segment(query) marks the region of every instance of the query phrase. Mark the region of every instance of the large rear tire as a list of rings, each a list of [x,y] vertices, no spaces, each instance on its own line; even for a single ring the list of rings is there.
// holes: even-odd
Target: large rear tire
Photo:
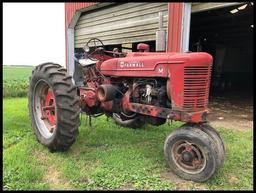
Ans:
[[[77,95],[77,89],[72,82],[72,77],[67,75],[66,70],[60,66],[62,65],[51,63],[44,63],[39,65],[34,69],[30,78],[28,105],[31,122],[36,137],[39,142],[49,148],[50,151],[66,151],[75,141],[78,134],[80,106],[79,105],[79,98]]]

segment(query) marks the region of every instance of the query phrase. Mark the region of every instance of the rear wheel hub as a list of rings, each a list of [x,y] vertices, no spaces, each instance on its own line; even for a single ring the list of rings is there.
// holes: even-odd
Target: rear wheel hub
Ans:
[[[48,87],[45,92],[45,96],[42,96],[41,105],[42,103],[41,107],[42,111],[43,119],[46,119],[50,124],[55,125],[56,125],[55,109],[55,99],[52,90]]]
[[[35,119],[38,129],[42,135],[46,138],[50,138],[53,134],[56,128],[56,124],[57,114],[56,108],[55,97],[53,92],[51,88],[46,81],[42,80],[39,80],[36,85],[34,89],[34,113]]]

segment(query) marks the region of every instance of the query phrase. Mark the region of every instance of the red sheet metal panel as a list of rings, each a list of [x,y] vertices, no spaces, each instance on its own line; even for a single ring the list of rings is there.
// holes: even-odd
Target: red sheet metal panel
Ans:
[[[85,8],[93,5],[97,3],[94,2],[89,2],[85,3],[65,3],[65,20],[66,28],[67,28],[71,21],[76,11],[82,8]]]
[[[183,9],[184,3],[168,3],[168,44],[167,51],[172,52],[180,52],[181,50],[181,44],[182,38],[181,40],[182,34],[182,25]]]

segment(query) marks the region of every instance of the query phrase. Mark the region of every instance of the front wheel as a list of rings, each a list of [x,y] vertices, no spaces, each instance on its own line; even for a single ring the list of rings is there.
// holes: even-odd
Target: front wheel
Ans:
[[[33,71],[30,79],[29,92],[29,110],[32,126],[39,142],[48,147],[52,151],[65,151],[74,143],[78,134],[80,106],[79,105],[79,98],[77,95],[77,89],[73,84],[70,76],[67,76],[66,70],[57,64],[51,63],[45,63],[37,66]]]
[[[209,124],[205,123],[198,124],[186,123],[183,127],[189,130],[191,126],[192,127],[193,127],[201,130],[211,137],[214,141],[216,146],[216,148],[215,150],[218,156],[218,160],[217,160],[219,169],[223,164],[225,159],[225,147],[224,142],[222,138],[218,132],[212,127]]]
[[[176,130],[167,137],[165,142],[164,149],[164,154],[167,162],[172,171],[179,176],[184,179],[189,180],[200,182],[205,181],[212,177],[215,173],[218,167],[218,155],[215,150],[216,148],[214,140],[208,135],[204,132],[200,130],[193,127],[188,128],[181,128]]]

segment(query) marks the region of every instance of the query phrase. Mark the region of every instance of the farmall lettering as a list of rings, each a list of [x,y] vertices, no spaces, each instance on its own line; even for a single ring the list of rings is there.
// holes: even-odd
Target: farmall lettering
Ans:
[[[145,65],[141,62],[134,61],[132,62],[127,62],[127,63],[122,61],[120,62],[119,63],[119,67],[122,68],[143,68],[144,66]]]

